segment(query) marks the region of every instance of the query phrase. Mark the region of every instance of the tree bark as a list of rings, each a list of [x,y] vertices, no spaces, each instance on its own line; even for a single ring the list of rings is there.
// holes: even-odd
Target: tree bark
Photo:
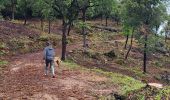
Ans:
[[[146,73],[146,68],[147,56],[147,39],[148,41],[147,36],[146,34],[144,38],[145,38],[144,50],[144,54],[143,65],[143,72]]]
[[[87,48],[86,37],[86,31],[85,27],[82,28],[83,40],[83,45],[85,52]],[[84,18],[82,18],[84,23],[86,22],[86,9],[82,10],[83,14],[83,16],[82,17]]]
[[[70,23],[68,28],[68,32],[67,35],[70,36],[70,34],[72,23]]]
[[[108,25],[108,17],[106,17],[106,28]]]
[[[25,26],[27,22],[27,18],[25,13],[24,15],[24,24]]]
[[[127,45],[129,38],[129,34],[126,35],[126,40],[125,44],[124,49],[127,49]]]
[[[167,39],[168,35],[167,37],[168,32],[165,32],[165,44],[167,41]]]
[[[101,27],[102,25],[103,19],[103,15],[101,13]]]
[[[133,43],[133,38],[134,28],[131,36],[131,43],[129,48],[125,57],[125,59],[126,61],[131,50]]]
[[[15,4],[12,4],[12,20],[15,20]]]
[[[51,20],[49,20],[48,28],[48,32],[50,35],[51,31]]]
[[[67,37],[66,33],[67,29],[67,25],[64,21],[63,26],[63,28],[62,32],[63,30],[62,39],[62,55],[61,60],[63,60],[63,62],[66,58],[66,53],[67,41]]]
[[[41,30],[44,31],[44,25],[43,18],[41,18]]]

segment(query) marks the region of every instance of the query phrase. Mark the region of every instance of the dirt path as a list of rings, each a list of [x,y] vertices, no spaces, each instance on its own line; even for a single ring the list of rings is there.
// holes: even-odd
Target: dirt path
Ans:
[[[60,69],[57,66],[56,74],[57,74],[56,78],[51,78],[49,74],[49,76],[44,76],[44,70],[43,68],[44,64],[42,58],[42,52],[36,52],[38,53],[33,53],[17,56],[11,58],[11,62],[9,67],[8,68],[4,70],[3,75],[0,76],[0,99],[2,98],[6,100],[7,99],[18,100],[25,99],[34,100],[38,99],[43,100],[93,100],[97,99],[96,95],[107,95],[118,89],[115,89],[116,86],[107,86],[103,83],[107,81],[107,77],[99,76],[94,73],[90,72],[83,72],[79,70],[71,70],[65,69],[62,65]],[[74,49],[80,45],[71,45],[73,46],[68,46],[68,51]],[[61,49],[56,49],[56,51],[61,53]]]

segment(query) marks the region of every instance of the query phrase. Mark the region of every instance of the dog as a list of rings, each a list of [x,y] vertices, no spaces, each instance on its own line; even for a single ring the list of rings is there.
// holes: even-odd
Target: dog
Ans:
[[[58,65],[59,68],[61,64],[61,59],[59,57],[55,57],[54,59],[54,63],[57,65]]]

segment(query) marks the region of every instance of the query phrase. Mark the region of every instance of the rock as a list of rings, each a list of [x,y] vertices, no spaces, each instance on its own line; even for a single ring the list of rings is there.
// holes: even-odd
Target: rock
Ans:
[[[168,53],[166,53],[165,56],[168,57],[170,56],[170,54]]]
[[[163,85],[158,83],[148,83],[148,85],[154,87],[159,88],[163,88]]]
[[[72,97],[68,97],[67,100],[79,100],[76,98]]]

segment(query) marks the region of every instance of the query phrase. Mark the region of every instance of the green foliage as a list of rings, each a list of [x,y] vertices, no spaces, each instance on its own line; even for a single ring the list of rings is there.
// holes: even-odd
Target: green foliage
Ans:
[[[34,4],[33,0],[17,0],[17,12],[23,16],[23,17],[27,17],[29,12],[32,8],[33,3]],[[30,15],[29,14],[29,16],[30,16]]]
[[[97,15],[101,15],[105,17],[110,17],[112,13],[113,15],[114,11],[114,10],[117,3],[116,0],[98,0],[98,5],[100,6],[96,6],[94,10],[96,14]]]
[[[57,15],[57,11],[56,13],[53,7],[54,3],[54,0],[38,0],[36,1],[35,1],[32,8],[33,8],[33,15],[36,16],[50,20],[51,20],[55,19],[55,15]]]
[[[84,28],[88,30],[91,30],[91,26],[87,23],[82,21],[75,21],[75,27],[79,29],[80,31],[83,27]]]
[[[6,51],[7,47],[7,45],[5,43],[1,42],[0,43],[0,56],[3,55],[7,54],[9,52]]]
[[[48,34],[44,33],[40,35],[38,39],[38,41],[42,42],[46,43],[45,42],[49,41],[53,42],[53,45],[57,45],[59,41],[61,41],[60,37],[61,39],[61,37],[55,34]]]
[[[33,44],[33,40],[32,42],[28,37],[17,37],[19,38],[14,38],[10,40],[9,41],[7,44],[10,50],[14,52],[22,51],[22,53],[24,53],[28,51],[29,47],[29,45]]]
[[[165,5],[160,1],[164,1],[162,0],[140,0],[142,1],[134,0],[122,0],[122,5],[123,3],[122,8],[122,22],[134,27],[138,27],[142,24],[148,24],[152,31],[152,28],[159,25],[165,20],[164,16],[167,14],[166,11]]]
[[[168,100],[170,97],[170,87],[166,87],[162,89],[161,89],[155,97],[155,100],[163,100],[161,99]]]
[[[8,64],[8,62],[6,61],[0,61],[0,66],[3,66]]]
[[[123,32],[123,35],[131,35],[133,31],[133,27],[131,27],[128,25],[123,25],[123,30],[122,28]]]
[[[132,95],[131,99],[134,100],[144,100],[148,99],[157,100],[169,100],[170,94],[170,87],[167,86],[162,89],[158,89],[154,87],[148,87],[140,89],[141,90],[134,91],[131,93],[129,94]]]
[[[54,0],[54,3],[53,8],[54,8],[56,13],[57,13],[62,17],[64,24],[69,24],[73,22],[73,21],[77,19],[79,10],[78,5],[78,4],[77,0],[61,0],[63,1],[59,0]]]
[[[146,49],[146,50],[148,53],[152,53],[156,51],[157,49],[157,48],[156,44],[160,42],[160,43],[164,43],[163,42],[162,38],[156,36],[151,34],[151,35],[148,36],[148,39],[147,44],[149,44]],[[140,46],[141,47],[142,47],[142,46],[145,42],[144,37],[140,36],[142,37],[139,37],[138,41]],[[140,51],[144,51],[144,48],[139,48],[142,50]],[[158,46],[158,48],[159,48],[159,47]]]

